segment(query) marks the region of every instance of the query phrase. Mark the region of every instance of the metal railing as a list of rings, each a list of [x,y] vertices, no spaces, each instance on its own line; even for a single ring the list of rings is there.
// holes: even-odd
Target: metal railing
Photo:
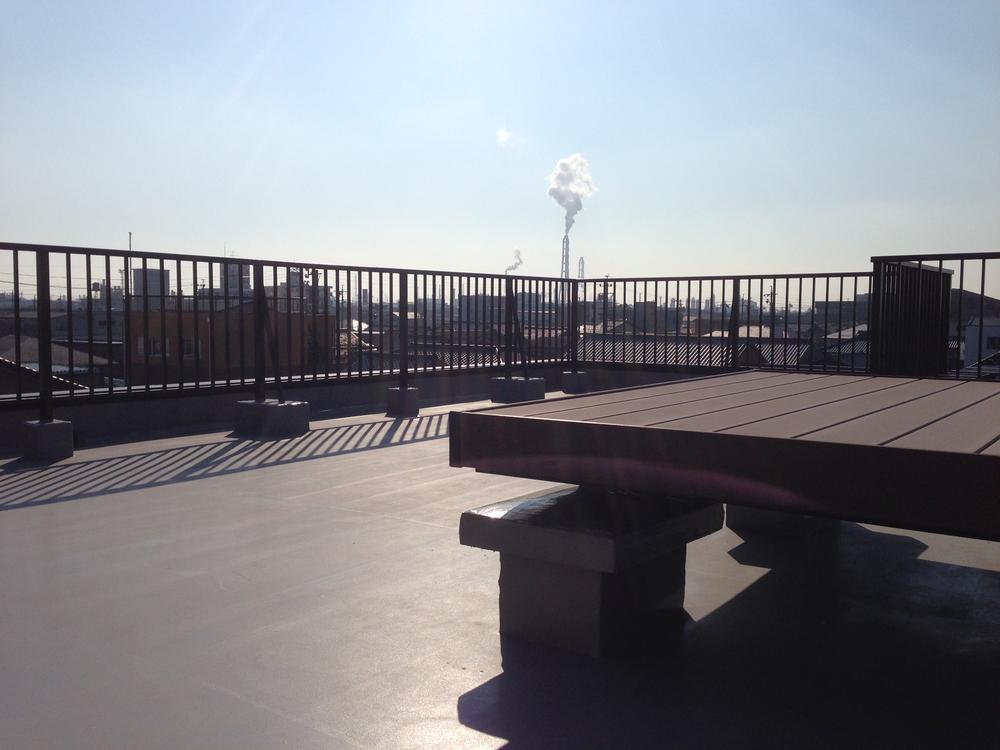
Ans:
[[[405,381],[414,374],[484,369],[504,372],[540,366],[712,369],[757,368],[990,377],[990,347],[997,343],[989,316],[999,316],[986,263],[1000,254],[873,258],[873,272],[675,277],[570,279],[338,265],[73,247],[0,243],[0,404],[37,404],[44,420],[52,417],[53,402],[179,395],[194,392],[253,389],[257,397],[291,386],[382,377]],[[962,316],[974,308],[977,316],[972,329]],[[962,359],[974,348],[977,362]]]
[[[592,363],[690,368],[728,368],[748,366],[770,369],[818,369],[851,372],[867,372],[868,303],[871,287],[871,272],[849,273],[636,278],[579,280],[580,359]]]
[[[564,362],[569,334],[564,305],[570,287],[563,280],[536,277],[317,264],[0,242],[0,399],[7,402],[67,400],[180,394],[210,390],[260,388],[375,377],[404,377],[413,373],[505,367],[506,343],[513,335],[505,323],[505,309],[514,310],[531,363]]]

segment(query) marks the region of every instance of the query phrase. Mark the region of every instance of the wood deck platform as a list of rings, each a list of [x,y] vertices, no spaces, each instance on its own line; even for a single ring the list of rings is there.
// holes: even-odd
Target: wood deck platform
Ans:
[[[469,412],[451,415],[451,463],[487,472],[547,480],[689,496],[745,505],[973,537],[1000,540],[1000,383],[824,374],[747,371],[738,373]]]

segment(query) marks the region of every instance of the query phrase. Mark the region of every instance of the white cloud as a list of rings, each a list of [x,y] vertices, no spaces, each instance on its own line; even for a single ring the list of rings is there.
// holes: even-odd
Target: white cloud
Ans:
[[[514,136],[514,132],[502,127],[497,129],[496,134],[496,145],[500,148],[505,148],[512,143]]]

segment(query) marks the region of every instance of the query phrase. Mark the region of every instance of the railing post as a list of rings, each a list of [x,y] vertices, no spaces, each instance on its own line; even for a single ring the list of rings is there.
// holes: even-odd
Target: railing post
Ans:
[[[409,353],[409,326],[408,309],[409,305],[408,296],[408,274],[404,272],[400,274],[400,300],[399,304],[400,314],[400,324],[399,328],[400,342],[400,366],[399,387],[404,392],[408,387]]]
[[[416,417],[419,413],[418,388],[409,386],[410,353],[409,299],[410,295],[408,272],[399,271],[399,310],[400,316],[399,335],[400,339],[399,352],[399,387],[388,387],[387,392],[387,416],[398,418]],[[360,337],[360,325],[358,333]]]
[[[38,249],[36,254],[37,310],[39,377],[39,398],[40,420],[44,422],[53,422],[52,371],[51,332],[51,316],[49,254],[47,250]],[[67,306],[71,308],[71,300],[67,300]],[[72,310],[68,309],[67,313],[71,316]]]
[[[881,308],[884,297],[884,291],[883,287],[885,272],[885,267],[882,262],[872,259],[873,266],[872,281],[869,300],[869,310],[868,315],[869,321],[868,342],[869,350],[867,366],[869,371],[876,374],[880,371],[882,364],[881,350],[880,349],[883,339],[881,327],[883,318]]]
[[[578,373],[578,349],[579,333],[578,310],[578,281],[574,280],[570,282],[571,284],[571,289],[569,319],[570,331],[569,329],[570,343],[571,369],[572,373]]]
[[[265,335],[268,318],[267,302],[265,294],[263,264],[256,261],[253,265],[254,320],[255,384],[255,400],[259,403],[266,400],[265,385],[265,369],[266,365],[265,340]]]
[[[511,367],[513,350],[512,352],[514,308],[515,301],[514,296],[513,279],[508,275],[505,279],[505,318],[504,327],[505,335],[505,378],[510,379],[512,375]]]
[[[740,326],[739,319],[739,313],[741,305],[740,298],[740,280],[735,278],[733,289],[733,303],[731,307],[731,312],[729,332],[729,343],[731,354],[731,366],[735,369],[738,365],[738,360],[739,330]]]

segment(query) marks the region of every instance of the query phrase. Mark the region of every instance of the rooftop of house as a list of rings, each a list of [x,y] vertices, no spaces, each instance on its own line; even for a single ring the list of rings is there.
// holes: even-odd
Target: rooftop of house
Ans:
[[[207,434],[79,450],[73,458],[45,467],[9,460],[0,467],[0,656],[0,746],[99,748],[448,748],[662,747],[667,739],[680,746],[775,747],[993,746],[1000,727],[996,666],[1000,659],[1000,544],[845,523],[835,547],[739,537],[727,528],[689,545],[684,641],[643,662],[595,661],[501,640],[497,634],[497,555],[458,544],[458,515],[467,508],[550,489],[552,485],[448,467],[447,411],[464,406],[431,408],[405,421],[370,414],[317,421],[302,438],[266,442]]]
[[[73,362],[82,369],[92,360],[94,365],[100,367],[107,366],[108,360],[104,357],[96,353],[90,354],[85,350],[71,348],[63,344],[52,342],[51,347],[52,365],[57,366],[69,366],[72,353]],[[38,338],[21,335],[20,340],[20,362],[25,363],[37,363],[39,358]],[[0,336],[0,357],[14,361],[16,360],[17,342],[15,335]],[[105,343],[99,340],[94,343],[96,349]]]

